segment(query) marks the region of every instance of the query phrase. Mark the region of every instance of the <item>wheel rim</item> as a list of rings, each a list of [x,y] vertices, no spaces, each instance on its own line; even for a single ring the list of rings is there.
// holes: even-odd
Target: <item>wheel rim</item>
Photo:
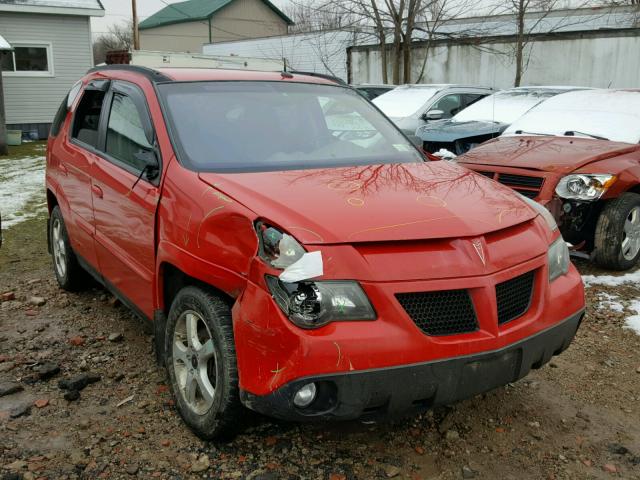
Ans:
[[[634,207],[629,213],[625,221],[623,233],[623,238],[621,244],[623,257],[627,260],[633,260],[637,255],[640,250],[640,207]]]
[[[52,234],[52,245],[55,268],[60,277],[65,277],[67,268],[66,259],[66,251],[64,237],[62,231],[62,224],[59,218],[56,218],[53,223]]]
[[[185,403],[193,412],[199,415],[205,414],[213,405],[217,380],[217,355],[214,347],[213,338],[202,316],[197,311],[189,310],[182,313],[176,324],[173,337],[173,367],[178,388]]]

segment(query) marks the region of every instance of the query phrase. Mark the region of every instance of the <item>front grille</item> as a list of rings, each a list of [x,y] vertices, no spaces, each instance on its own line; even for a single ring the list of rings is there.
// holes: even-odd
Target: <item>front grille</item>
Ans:
[[[533,199],[538,196],[544,182],[544,178],[540,177],[502,173],[497,173],[489,171],[478,170],[475,172],[487,177],[493,179],[527,197]]]
[[[532,271],[501,283],[496,285],[496,297],[498,312],[498,324],[503,324],[516,319],[525,314],[530,306],[533,290],[535,272]]]
[[[500,183],[511,186],[517,186],[530,187],[539,189],[542,185],[544,179],[539,177],[535,177],[502,173],[499,173],[499,179]]]
[[[497,180],[501,183],[512,188],[523,195],[529,198],[536,198],[539,194],[545,178],[503,173],[499,173]]]
[[[399,302],[416,325],[426,334],[432,336],[444,336],[472,332],[478,330],[478,325],[475,311],[468,290],[448,290],[446,291],[401,293],[395,295]]]
[[[515,189],[516,191],[526,197],[531,199],[535,199],[538,195],[539,192],[538,191],[526,190],[519,189]]]

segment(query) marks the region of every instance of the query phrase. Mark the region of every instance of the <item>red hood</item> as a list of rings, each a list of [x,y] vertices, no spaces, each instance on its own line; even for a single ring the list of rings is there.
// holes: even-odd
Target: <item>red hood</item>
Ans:
[[[455,164],[440,161],[416,164],[397,164],[308,170],[229,174],[201,173],[200,178],[255,212],[259,216],[289,231],[302,242],[308,244],[323,244],[466,237],[477,236],[528,221],[536,216],[533,210],[517,198],[512,191]]]
[[[505,166],[538,170],[561,173],[569,173],[589,163],[621,155],[639,149],[639,145],[572,137],[533,136],[507,136],[498,138],[482,145],[457,158],[459,163]]]

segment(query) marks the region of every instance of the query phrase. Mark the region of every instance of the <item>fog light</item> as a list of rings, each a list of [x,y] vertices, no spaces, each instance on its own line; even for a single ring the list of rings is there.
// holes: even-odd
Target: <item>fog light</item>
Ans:
[[[317,389],[315,383],[309,383],[300,388],[295,395],[293,401],[297,407],[304,408],[310,405],[314,400],[316,396]]]

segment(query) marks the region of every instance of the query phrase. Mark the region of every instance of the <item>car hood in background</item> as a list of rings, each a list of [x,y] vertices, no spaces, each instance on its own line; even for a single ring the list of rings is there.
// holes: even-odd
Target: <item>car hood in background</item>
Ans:
[[[562,173],[568,173],[590,163],[617,156],[640,149],[640,145],[636,145],[576,137],[535,136],[505,136],[487,142],[456,159],[460,163],[486,165],[505,166]]]
[[[454,122],[450,120],[441,121],[419,127],[415,134],[424,141],[429,142],[453,142],[457,140],[476,136],[493,134],[498,135],[504,131],[509,125],[496,122],[475,121],[461,122]]]
[[[537,214],[510,190],[468,170],[448,162],[439,161],[424,163],[392,164],[304,170],[228,174],[200,173],[200,178],[253,211],[260,217],[285,229],[305,244],[330,244],[467,237],[477,236],[510,227],[532,219]]]

